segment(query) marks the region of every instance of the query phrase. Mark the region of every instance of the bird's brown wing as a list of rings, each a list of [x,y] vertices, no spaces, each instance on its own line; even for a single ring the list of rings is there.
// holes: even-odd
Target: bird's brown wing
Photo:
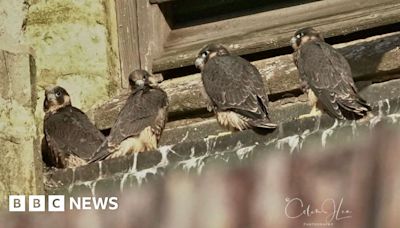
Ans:
[[[298,64],[298,60],[300,55],[300,51],[295,51],[293,54],[293,59],[294,63],[299,70],[300,74],[300,78],[299,76],[300,82],[300,87],[303,92],[303,93],[307,93],[309,88],[308,82],[306,81],[304,76],[304,72],[300,72],[300,69]]]
[[[150,126],[152,131],[157,137],[159,139],[164,128],[167,117],[168,96],[163,90],[156,88],[147,88],[144,90],[138,90],[129,96],[124,106],[120,112],[116,121],[112,128],[109,136],[107,139],[98,150],[96,154],[90,159],[90,163],[107,158],[112,152],[109,146],[116,147],[123,141],[128,138],[138,136],[145,128]]]
[[[261,77],[257,69],[244,59],[236,56],[222,56],[210,59],[204,68],[202,74],[202,79],[204,86],[206,92],[213,103],[217,111],[223,111],[230,110],[252,119],[263,119],[267,117],[266,103],[268,102]]]
[[[76,108],[70,106],[61,109],[56,113],[48,115],[44,121],[44,127],[45,139],[52,154],[48,157],[53,158],[54,166],[61,168],[64,168],[66,164],[65,159],[72,155],[82,159],[87,160],[94,154],[105,138],[101,132],[94,126],[83,112]]]
[[[154,89],[152,88],[147,90],[141,90],[136,92],[129,97],[125,105],[121,111],[119,115],[117,120],[111,130],[109,138],[109,142],[113,144],[118,144],[126,138],[139,135],[142,130],[149,126],[154,127],[156,123],[156,119],[160,110],[167,107],[168,103],[168,99],[166,93],[160,89]]]
[[[260,106],[268,119],[269,119],[268,112],[268,104],[269,100],[268,99],[268,95],[267,95],[269,92],[267,87],[265,87],[261,74],[255,66],[249,63],[247,68],[248,68],[251,73],[249,74],[252,78],[251,82],[254,89],[258,98],[258,99]]]
[[[329,114],[337,118],[342,119],[344,118],[341,110],[345,110],[360,115],[365,112],[368,111],[369,107],[364,100],[359,97],[353,80],[350,66],[347,61],[339,52],[329,45],[324,42],[309,42],[301,47],[297,60],[300,77],[307,82],[307,83],[327,110]]]

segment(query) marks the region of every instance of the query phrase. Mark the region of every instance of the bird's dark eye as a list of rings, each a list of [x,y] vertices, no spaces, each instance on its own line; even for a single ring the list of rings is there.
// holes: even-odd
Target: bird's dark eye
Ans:
[[[207,57],[208,53],[209,52],[204,52],[200,55],[204,58],[205,57]]]
[[[61,96],[61,92],[59,91],[58,92],[57,91],[55,95],[57,96],[55,97],[60,97]]]

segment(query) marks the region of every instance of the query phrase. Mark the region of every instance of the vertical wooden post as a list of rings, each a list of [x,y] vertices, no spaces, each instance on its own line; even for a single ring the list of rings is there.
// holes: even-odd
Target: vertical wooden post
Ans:
[[[131,71],[135,69],[140,68],[139,45],[138,31],[137,8],[137,4],[136,0],[120,0],[116,2],[116,8],[118,31],[119,49],[120,57],[122,85],[123,88],[127,88],[128,83],[127,79],[128,75]]]
[[[141,67],[151,72],[152,70],[152,62],[155,57],[160,55],[164,48],[165,41],[171,30],[169,26],[165,17],[157,4],[150,4],[149,1],[138,1],[137,8],[138,23],[139,41],[139,50],[141,61]]]
[[[164,42],[170,31],[170,29],[158,5],[151,5],[148,1],[138,0],[118,0],[116,4],[118,31],[119,48],[122,80],[122,87],[127,89],[128,83],[127,78],[129,73],[133,70],[138,69],[144,69],[152,72],[152,61],[154,57],[160,54],[163,49]]]

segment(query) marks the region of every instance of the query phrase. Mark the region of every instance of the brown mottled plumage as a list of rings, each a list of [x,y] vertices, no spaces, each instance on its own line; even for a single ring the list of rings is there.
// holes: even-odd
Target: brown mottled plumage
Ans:
[[[64,168],[80,166],[86,164],[89,159],[93,156],[97,149],[105,139],[101,132],[93,125],[85,114],[80,110],[72,106],[69,95],[66,90],[61,87],[57,86],[45,91],[44,111],[45,111],[44,124],[44,132],[45,136],[42,147],[43,149],[42,154],[43,160],[48,167]]]
[[[200,51],[195,63],[196,67],[201,70],[202,79],[205,91],[206,97],[209,102],[208,109],[213,110],[216,114],[217,121],[223,126],[231,130],[244,130],[250,128],[255,128],[272,129],[276,128],[276,124],[271,123],[267,111],[268,99],[260,73],[253,65],[246,60],[238,56],[231,55],[226,48],[221,45],[209,44]]]
[[[108,158],[123,156],[130,153],[134,153],[155,150],[167,120],[167,111],[168,101],[167,94],[157,86],[156,82],[153,81],[154,77],[144,70],[137,70],[130,73],[129,80],[132,92],[128,98],[125,105],[119,114],[117,119],[112,128],[109,136],[105,143],[98,149],[99,153],[91,159],[92,162]]]
[[[293,55],[294,61],[299,71],[300,78],[305,92],[308,92],[309,98],[313,104],[313,112],[320,105],[328,114],[338,119],[355,119],[365,116],[371,109],[367,102],[358,95],[358,92],[353,80],[350,66],[344,56],[331,46],[325,42],[321,34],[313,28],[305,28],[297,31],[291,41],[294,51]],[[319,99],[312,99],[313,96]]]

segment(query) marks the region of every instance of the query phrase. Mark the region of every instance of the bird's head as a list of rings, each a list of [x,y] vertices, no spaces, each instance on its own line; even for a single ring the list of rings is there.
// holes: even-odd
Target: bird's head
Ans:
[[[141,89],[147,86],[155,86],[158,84],[159,80],[155,77],[144,70],[133,70],[129,75],[129,83],[131,90],[140,89]]]
[[[310,27],[306,27],[308,28],[303,28],[296,31],[294,35],[291,39],[291,45],[295,51],[296,50],[302,45],[310,41],[314,40],[318,40],[323,41],[324,39],[321,33],[318,31]]]
[[[197,69],[203,70],[204,66],[210,59],[215,57],[218,56],[228,55],[230,54],[228,50],[223,46],[219,44],[209,44],[200,50],[200,51],[195,61],[195,65]]]
[[[45,98],[43,108],[46,113],[50,112],[54,112],[61,108],[72,105],[71,104],[71,100],[69,95],[67,91],[63,88],[59,86],[49,88],[45,89]]]

